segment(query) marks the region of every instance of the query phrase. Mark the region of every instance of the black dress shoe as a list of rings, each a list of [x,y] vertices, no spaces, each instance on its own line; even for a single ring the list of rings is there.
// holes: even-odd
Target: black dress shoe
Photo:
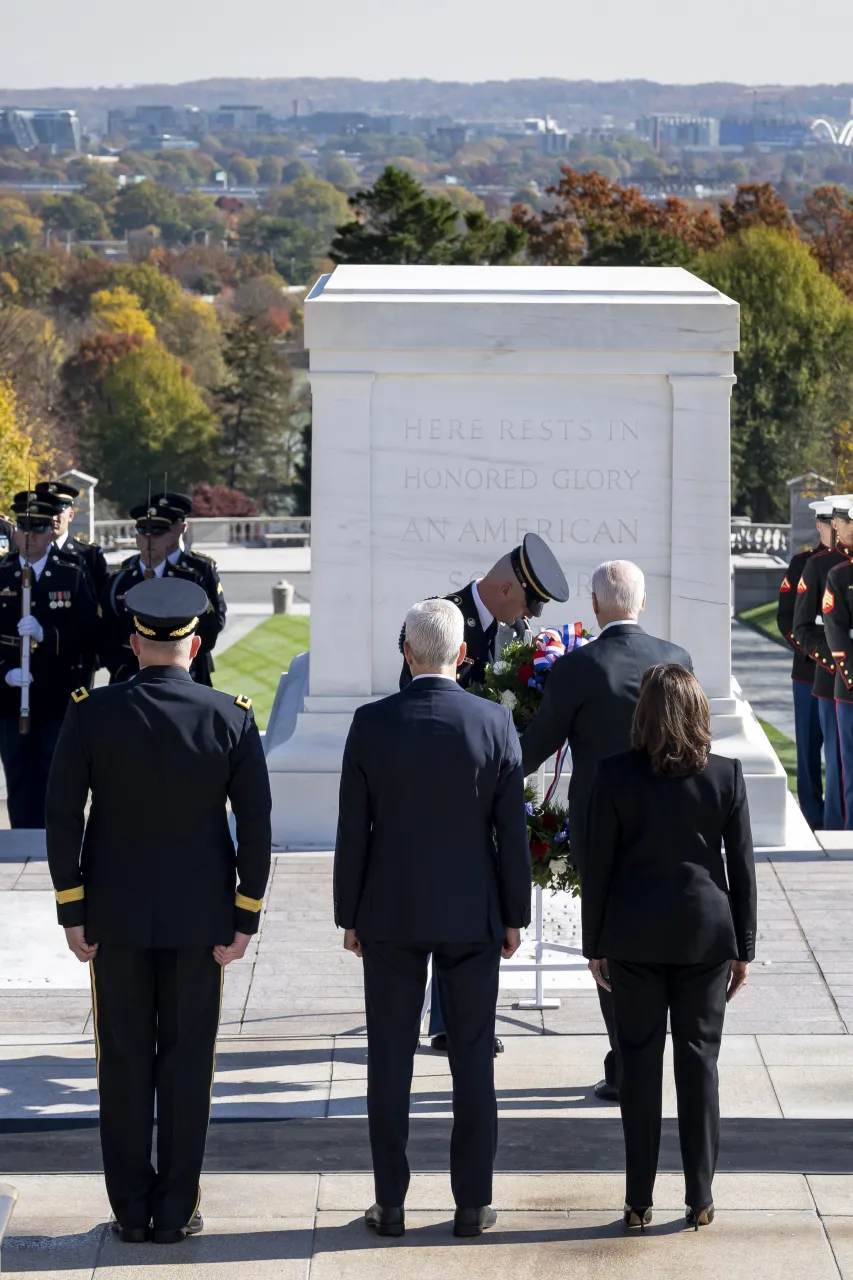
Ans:
[[[203,1220],[200,1212],[196,1212],[191,1220],[183,1227],[172,1229],[154,1229],[151,1237],[156,1244],[171,1244],[183,1241],[186,1237],[198,1234],[203,1228]]]
[[[382,1236],[399,1237],[403,1236],[405,1229],[404,1207],[393,1207],[387,1208],[375,1203],[365,1211],[365,1224]]]
[[[497,1215],[495,1210],[489,1206],[471,1209],[457,1208],[454,1217],[453,1235],[460,1237],[471,1237],[478,1236],[495,1224]]]
[[[494,1056],[496,1057],[500,1054],[505,1053],[505,1048],[503,1043],[501,1039],[496,1036],[494,1043]]]
[[[116,1221],[111,1221],[111,1230],[115,1234],[125,1243],[143,1243],[148,1242],[151,1238],[151,1232],[150,1227],[133,1228],[123,1227]]]
[[[435,1051],[445,1053],[448,1051],[447,1034],[443,1032],[435,1035],[430,1038],[430,1047]]]
[[[619,1101],[619,1091],[617,1087],[605,1080],[600,1080],[594,1087],[594,1094],[599,1100],[617,1102]]]

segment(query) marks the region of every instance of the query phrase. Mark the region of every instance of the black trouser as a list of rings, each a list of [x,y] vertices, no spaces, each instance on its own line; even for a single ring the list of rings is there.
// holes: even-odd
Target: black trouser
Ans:
[[[102,944],[92,964],[94,1009],[100,1105],[100,1132],[107,1193],[116,1218],[123,1227],[143,1228],[153,1219],[155,1229],[172,1230],[188,1224],[200,1200],[199,1182],[209,1119],[223,971],[213,957],[212,947],[171,949],[124,948]],[[151,1159],[155,1096],[157,1112],[157,1172]]]
[[[62,719],[43,720],[31,716],[31,727],[27,734],[20,734],[17,717],[2,716],[0,720],[0,754],[6,778],[8,814],[11,828],[45,828],[45,801],[48,777],[61,725]]]
[[[623,1072],[619,1094],[626,1151],[626,1202],[636,1207],[651,1207],[659,1153],[662,1109],[662,1073],[668,1010],[672,1036],[680,1145],[685,1179],[685,1204],[700,1210],[712,1202],[712,1184],[718,1155],[720,1118],[717,1064],[726,1006],[727,977],[732,962],[689,965],[644,964],[608,959]]]
[[[597,984],[596,990],[598,995],[600,1007],[610,1043],[610,1048],[604,1059],[604,1077],[607,1083],[618,1089],[621,1087],[622,1065],[616,1029],[616,1021],[613,995]]]
[[[386,1207],[403,1206],[409,1183],[409,1167],[406,1155],[414,1055],[417,1049],[430,953],[437,976],[447,1031],[449,1060],[453,1079],[453,1124],[450,1155],[451,1187],[457,1207],[477,1208],[491,1203],[493,1169],[497,1140],[497,1106],[494,1088],[494,1038],[501,941],[468,944],[432,943],[408,947],[391,943],[362,942],[368,1041],[367,1104],[377,1203]]]

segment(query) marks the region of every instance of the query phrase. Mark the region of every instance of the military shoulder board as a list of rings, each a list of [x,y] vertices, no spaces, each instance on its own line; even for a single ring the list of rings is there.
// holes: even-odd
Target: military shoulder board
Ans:
[[[248,710],[251,709],[252,703],[252,699],[244,695],[240,695],[234,698],[235,705],[244,710]]]
[[[75,704],[83,701],[87,699],[89,695],[88,691],[85,687],[81,687],[71,692],[71,697]]]

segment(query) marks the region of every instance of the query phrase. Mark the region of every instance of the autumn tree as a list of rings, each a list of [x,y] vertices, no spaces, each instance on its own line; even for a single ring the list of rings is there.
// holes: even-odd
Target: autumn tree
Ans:
[[[812,193],[804,198],[801,208],[796,215],[796,222],[808,242],[821,269],[849,296],[853,296],[853,194],[838,185],[825,185],[815,189]]]
[[[152,341],[156,335],[155,327],[142,307],[136,294],[121,286],[117,286],[111,289],[100,291],[92,296],[92,314],[98,326],[110,333],[124,333],[138,336],[144,341]]]
[[[786,204],[771,183],[739,185],[733,201],[722,201],[720,208],[720,224],[726,236],[733,236],[753,226],[763,226],[788,234],[796,234],[796,226]]]
[[[853,308],[839,288],[822,271],[806,244],[768,227],[754,227],[727,241],[702,259],[699,274],[741,305],[741,343],[734,362],[737,380],[732,407],[733,496],[735,509],[758,520],[785,519],[788,477],[810,469],[819,470],[826,462],[839,407],[849,403],[853,361]]]
[[[80,240],[103,240],[109,236],[109,229],[102,208],[81,194],[73,193],[68,195],[49,196],[42,202],[41,217],[44,224],[49,229],[73,234]]]
[[[157,341],[137,343],[115,360],[109,360],[97,387],[96,402],[87,415],[79,438],[82,468],[100,477],[105,497],[126,507],[139,500],[141,477],[168,472],[170,484],[180,490],[189,490],[215,473],[217,434],[216,421],[185,366]],[[133,338],[121,334],[125,341],[133,345]]]
[[[28,482],[35,483],[36,479],[45,477],[49,473],[51,459],[49,450],[34,443],[32,425],[28,420],[10,381],[0,378],[0,511],[8,512],[15,493],[27,487]]]
[[[692,208],[676,197],[668,197],[659,203],[646,200],[638,188],[621,186],[596,171],[586,173],[564,166],[559,184],[547,189],[551,204],[538,213],[525,206],[515,206],[511,223],[524,231],[527,238],[527,254],[534,262],[561,265],[577,265],[590,253],[601,259],[606,253],[605,245],[615,242],[623,247],[613,251],[624,262],[627,245],[639,250],[651,246],[658,259],[664,249],[678,239],[691,255],[713,248],[723,238],[720,223],[709,210]]]
[[[176,199],[167,189],[149,180],[126,186],[115,200],[114,225],[119,234],[124,235],[129,231],[140,230],[150,226],[160,228],[167,237],[170,230],[181,224],[180,208]]]

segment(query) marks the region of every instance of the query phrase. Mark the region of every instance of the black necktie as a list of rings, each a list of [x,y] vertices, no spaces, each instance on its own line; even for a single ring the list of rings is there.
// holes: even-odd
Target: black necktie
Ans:
[[[487,650],[489,656],[487,660],[491,662],[494,658],[494,648],[498,627],[497,619],[493,619],[491,624],[484,631],[484,638],[486,642]]]

